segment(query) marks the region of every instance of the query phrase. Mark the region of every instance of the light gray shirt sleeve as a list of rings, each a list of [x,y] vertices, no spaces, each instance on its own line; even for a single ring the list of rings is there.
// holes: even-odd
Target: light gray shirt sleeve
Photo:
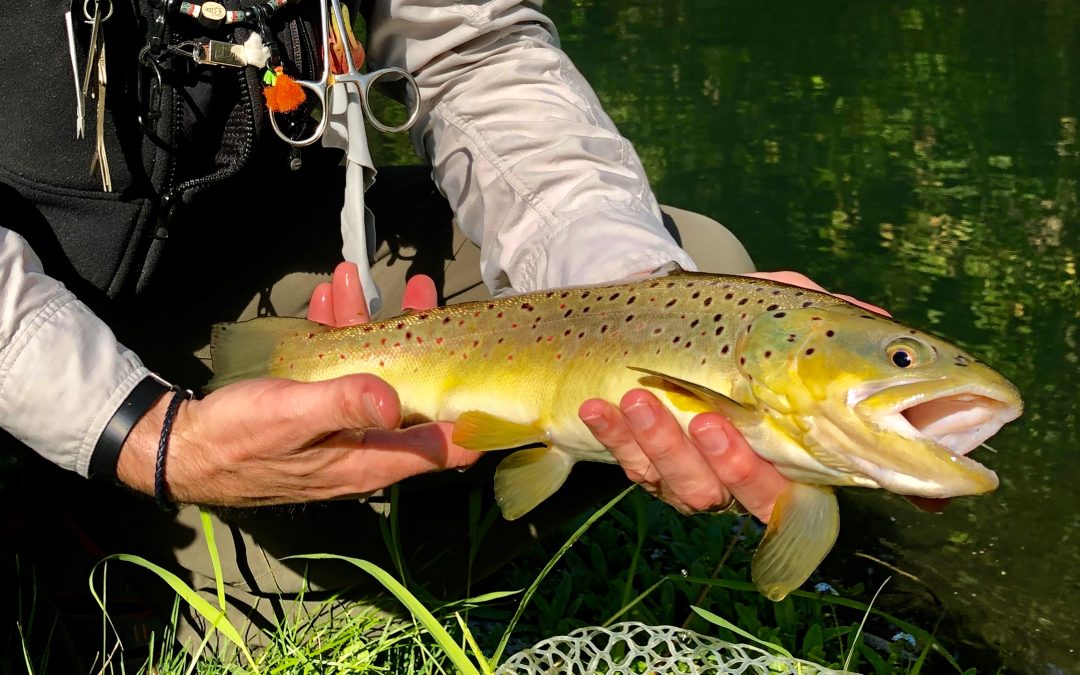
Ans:
[[[135,385],[149,373],[136,355],[118,342],[110,329],[58,281],[44,274],[40,261],[21,236],[0,227],[0,426],[44,457],[66,469],[88,475],[91,454],[105,426]]]
[[[481,271],[485,282],[494,293],[614,280],[673,261],[692,270],[695,264],[663,228],[659,209],[641,163],[630,142],[620,134],[584,78],[559,47],[554,25],[541,12],[540,3],[499,0],[465,3],[430,0],[393,0],[377,3],[369,27],[368,53],[374,67],[394,64],[414,73],[422,94],[422,115],[412,134],[415,149],[432,164],[435,180],[451,203],[459,228],[482,248]]]

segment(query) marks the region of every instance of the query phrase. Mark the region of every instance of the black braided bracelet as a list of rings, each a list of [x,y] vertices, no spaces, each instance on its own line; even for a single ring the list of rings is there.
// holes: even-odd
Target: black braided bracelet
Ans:
[[[166,494],[165,468],[168,445],[174,419],[180,405],[183,400],[192,398],[194,392],[173,386],[173,396],[168,405],[163,422],[158,448],[154,478],[154,495],[156,503],[161,510],[166,511],[172,509]]]

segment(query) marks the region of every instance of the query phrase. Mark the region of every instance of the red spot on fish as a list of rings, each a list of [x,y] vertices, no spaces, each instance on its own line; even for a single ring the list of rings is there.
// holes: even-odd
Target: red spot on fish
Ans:
[[[505,313],[501,311],[497,313],[497,318],[503,318],[504,314]]]
[[[365,342],[362,347],[363,349],[367,349],[370,348],[370,342]]]
[[[293,370],[295,367],[295,363],[290,363],[289,366],[290,370]]]
[[[422,337],[418,336],[417,336],[416,340],[418,345],[423,343],[423,341]]]
[[[346,354],[343,354],[343,353],[339,355],[341,360],[346,360],[347,358]]]
[[[324,353],[319,353],[318,356],[319,359],[323,359],[325,355]]]
[[[508,361],[512,361],[513,359],[513,355],[508,355],[507,358]]]
[[[385,362],[382,360],[379,361],[379,366],[382,367],[386,366],[385,365]]]
[[[518,324],[516,323],[512,323],[511,326],[512,329],[514,329],[518,328]]]
[[[307,339],[312,339],[316,336],[315,335],[314,333],[310,333],[307,335]]]
[[[459,320],[458,325],[460,327],[464,325],[465,321],[463,320]]]
[[[555,357],[557,361],[558,360],[561,360],[562,356],[562,354],[561,353],[557,353]]]
[[[442,344],[444,340],[442,337],[438,337],[437,339],[436,337],[436,344],[440,345]]]
[[[399,342],[395,342],[393,345],[393,347],[400,347],[401,345],[401,343]]]
[[[382,338],[380,341],[381,346],[382,345],[384,345],[387,343],[387,339],[386,338]]]
[[[480,344],[479,340],[474,340],[473,342],[473,346],[474,348],[478,346]]]
[[[409,341],[412,337],[412,335],[411,331],[407,331],[405,335],[405,339]]]
[[[396,328],[399,330],[403,328],[404,326],[404,322],[399,322],[398,324],[397,322]]]
[[[284,362],[285,360],[285,356],[284,358],[283,356],[279,358],[279,362]]]
[[[548,343],[549,342],[553,341],[554,337],[553,335],[549,335],[547,338]]]

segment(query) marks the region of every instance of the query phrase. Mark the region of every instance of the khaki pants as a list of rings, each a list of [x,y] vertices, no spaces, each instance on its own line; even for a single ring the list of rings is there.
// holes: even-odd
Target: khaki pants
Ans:
[[[215,511],[213,521],[234,625],[248,625],[247,638],[257,644],[261,628],[273,631],[273,625],[295,605],[289,600],[304,590],[308,602],[317,602],[331,592],[369,599],[377,589],[364,574],[344,563],[280,560],[289,555],[308,553],[336,553],[366,559],[392,571],[393,564],[380,532],[380,521],[388,517],[389,503],[384,497],[365,501],[349,500],[284,507]],[[497,517],[482,542],[470,542],[469,517],[470,492],[484,513],[493,508],[491,473],[499,458],[491,456],[465,473],[450,472],[414,478],[401,484],[396,515],[402,556],[412,580],[438,593],[459,593],[531,544],[534,540],[626,486],[626,478],[616,466],[580,465],[557,495],[513,524]],[[373,273],[384,294],[384,315],[396,314],[406,277],[422,272],[436,279],[442,301],[454,303],[488,297],[479,277],[479,250],[452,227],[450,211],[423,169],[384,169],[368,200],[376,214],[381,243]],[[135,322],[144,328],[131,331],[131,339],[143,338],[139,354],[152,354],[166,344],[168,354],[147,359],[166,375],[186,383],[198,377],[196,362],[179,363],[176,342],[205,360],[208,348],[178,326],[172,339],[146,338],[146,321],[169,323],[174,307],[162,306],[160,298],[178,298],[190,316],[214,321],[251,318],[260,314],[304,315],[314,285],[327,280],[339,256],[335,243],[313,254],[294,255],[295,268],[283,263],[276,272],[254,281],[255,292],[243,306],[234,299],[223,309],[216,288],[252,286],[250,276],[232,280],[218,269],[215,283],[199,291],[190,277],[156,291],[157,303]],[[111,489],[109,496],[94,495],[88,518],[100,526],[93,529],[107,550],[141,554],[180,573],[214,603],[213,571],[196,508],[183,506],[176,514],[161,514],[149,499]],[[729,231],[707,217],[667,207],[668,227],[704,271],[735,273],[754,270],[750,258]],[[198,643],[205,630],[200,620],[185,610],[180,637]],[[170,607],[172,596],[162,582],[151,581],[151,591]],[[194,237],[186,246],[206,246]],[[296,242],[283,242],[297,254]],[[476,555],[470,566],[470,548],[475,546]],[[209,336],[203,321],[202,343]]]

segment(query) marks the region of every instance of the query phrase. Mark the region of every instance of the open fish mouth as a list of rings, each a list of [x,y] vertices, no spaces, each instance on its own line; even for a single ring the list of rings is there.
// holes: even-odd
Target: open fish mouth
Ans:
[[[948,460],[953,467],[976,481],[997,484],[996,474],[966,455],[997,433],[1004,425],[1018,417],[1023,410],[1019,395],[1011,385],[1002,386],[922,380],[915,381],[869,384],[849,392],[848,402],[860,416],[882,431],[913,441],[935,455]],[[897,472],[932,483],[953,481],[935,470],[936,477],[913,475],[913,469],[923,464],[913,454],[889,468],[881,465],[871,472],[877,479],[892,483],[898,478]],[[949,496],[931,494],[923,488],[916,491],[927,496]]]

